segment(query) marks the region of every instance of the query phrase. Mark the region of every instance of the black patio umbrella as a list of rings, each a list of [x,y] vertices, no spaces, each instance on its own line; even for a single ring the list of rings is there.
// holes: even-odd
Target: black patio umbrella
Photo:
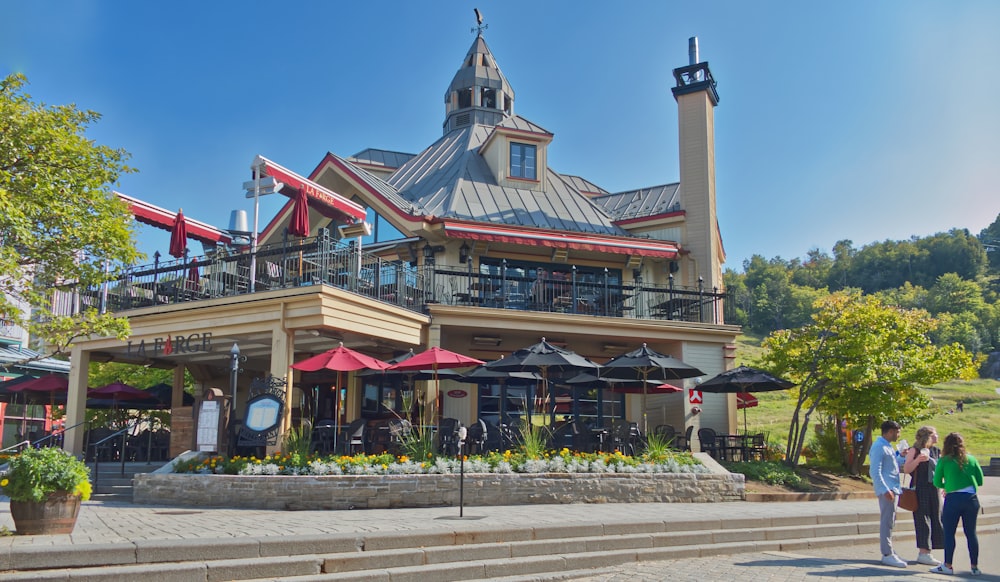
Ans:
[[[604,365],[602,375],[606,378],[641,380],[643,386],[648,386],[649,380],[664,381],[697,377],[704,374],[701,370],[669,355],[661,354],[652,350],[644,343],[640,348],[613,358]],[[643,389],[641,393],[641,406],[643,417],[643,433],[647,432],[648,426],[646,408],[647,390]]]
[[[159,383],[142,390],[146,392],[159,403],[163,409],[167,409],[171,408],[173,391],[173,386],[166,383]],[[185,390],[182,395],[182,406],[193,406],[195,401],[194,397]]]
[[[775,376],[765,371],[745,366],[741,366],[722,373],[700,384],[698,388],[703,392],[714,393],[726,393],[749,394],[753,392],[760,392],[784,390],[794,387],[794,383]],[[746,406],[742,406],[744,413],[745,432],[747,429]]]
[[[789,389],[796,385],[791,382],[777,377],[765,371],[745,366],[741,366],[722,373],[700,384],[697,388],[703,392],[716,393],[744,393],[774,391]]]
[[[501,371],[535,372],[541,375],[543,389],[547,399],[549,395],[547,383],[550,372],[560,375],[574,374],[583,371],[598,371],[601,366],[570,350],[560,348],[549,343],[543,337],[540,342],[531,346],[517,350],[507,357],[484,364],[485,368]],[[551,409],[552,420],[554,421],[555,410],[553,405]]]

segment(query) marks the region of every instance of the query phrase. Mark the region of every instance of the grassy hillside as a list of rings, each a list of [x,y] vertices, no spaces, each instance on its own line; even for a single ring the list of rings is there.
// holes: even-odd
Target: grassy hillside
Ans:
[[[963,434],[970,452],[980,458],[1000,455],[1000,382],[993,380],[947,382],[925,388],[926,393],[932,399],[932,417],[921,423],[935,427],[942,438],[950,432],[959,432]],[[745,411],[750,432],[768,432],[770,441],[786,444],[790,420],[796,406],[797,390],[793,389],[788,391],[756,393],[760,406]],[[752,363],[761,353],[760,338],[744,335],[737,339],[736,364]],[[917,426],[906,426],[902,436],[912,443]],[[963,399],[965,412],[957,412],[956,402]],[[819,418],[814,414],[807,443]],[[744,411],[738,411],[738,418],[742,429]]]

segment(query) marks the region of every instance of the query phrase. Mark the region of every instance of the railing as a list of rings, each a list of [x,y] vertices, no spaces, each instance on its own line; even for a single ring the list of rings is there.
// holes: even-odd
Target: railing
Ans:
[[[52,443],[44,446],[62,446],[62,439],[67,431],[87,424],[89,427],[90,421],[83,421],[67,427],[64,427],[38,440],[31,443],[31,446],[35,448],[41,448],[43,443],[50,442]]]
[[[127,433],[131,430],[127,427],[115,432],[96,442],[89,445],[89,448],[94,449],[94,471],[93,490],[97,490],[100,471],[99,472],[100,454],[102,447],[106,446],[105,444],[120,436],[122,441],[119,454],[121,466],[121,475],[124,476],[125,472],[125,442]]]
[[[510,276],[478,273],[468,269],[425,267],[423,279],[427,287],[421,294],[425,303],[485,307],[526,311],[565,313],[650,320],[675,320],[705,323],[722,323],[726,294],[713,289],[683,287],[674,285],[671,277],[667,285],[648,284],[640,282],[625,284],[614,282],[608,272],[599,277],[577,277],[574,268],[568,278]]]
[[[511,269],[483,266],[484,272],[473,270],[471,263],[463,267],[429,264],[417,267],[402,261],[388,261],[374,255],[359,252],[354,245],[332,239],[327,229],[321,229],[318,237],[263,246],[258,249],[255,276],[250,282],[251,256],[248,252],[229,255],[220,251],[214,255],[162,262],[129,268],[118,279],[99,288],[84,289],[73,295],[81,308],[92,307],[111,312],[279,289],[326,284],[421,313],[436,304],[656,320],[675,320],[716,324],[726,321],[721,309],[730,304],[717,289],[693,288],[674,285],[672,275],[667,285],[633,282],[623,284],[606,269],[603,275],[578,276],[574,267],[566,278],[546,277],[532,278],[516,275],[524,271]],[[63,292],[62,302],[70,294]]]

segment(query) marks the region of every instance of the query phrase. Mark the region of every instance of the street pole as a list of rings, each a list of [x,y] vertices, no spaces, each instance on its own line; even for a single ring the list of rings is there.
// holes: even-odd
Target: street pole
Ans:
[[[460,511],[459,518],[464,516],[464,453],[465,440],[467,436],[467,429],[465,426],[461,426],[458,430],[460,466]]]
[[[236,404],[237,388],[240,356],[241,352],[237,343],[234,343],[230,351],[231,359],[230,382],[231,401],[230,402],[230,423],[235,419],[236,409]]]
[[[263,167],[263,163],[257,158],[255,164],[252,168],[254,185],[254,201],[253,224],[253,230],[251,242],[251,256],[249,280],[249,292],[255,292],[256,276],[256,258],[258,243],[258,225],[260,186],[260,177]]]

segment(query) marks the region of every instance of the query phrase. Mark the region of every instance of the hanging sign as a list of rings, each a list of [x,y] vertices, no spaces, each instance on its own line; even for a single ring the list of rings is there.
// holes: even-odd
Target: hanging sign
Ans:
[[[693,389],[689,389],[689,404],[703,404],[703,395],[701,390]]]
[[[469,394],[465,390],[459,389],[455,389],[447,392],[447,396],[454,398],[464,398]]]

